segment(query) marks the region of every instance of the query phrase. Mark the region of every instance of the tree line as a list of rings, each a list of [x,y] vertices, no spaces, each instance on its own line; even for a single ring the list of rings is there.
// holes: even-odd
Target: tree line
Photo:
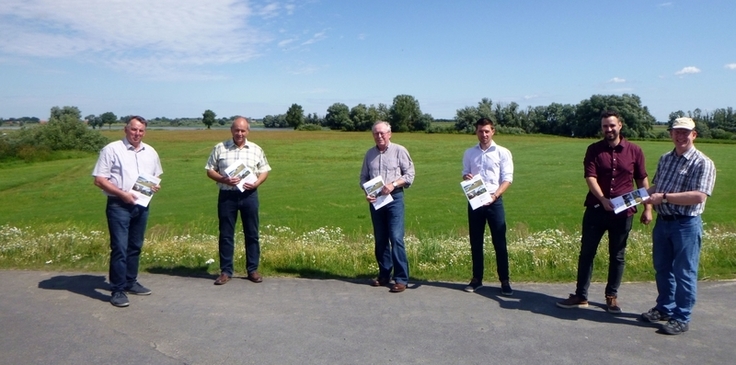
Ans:
[[[500,133],[515,134],[545,134],[584,138],[598,137],[600,130],[600,113],[605,110],[615,110],[619,112],[624,125],[622,132],[627,138],[670,138],[666,131],[655,132],[654,126],[658,123],[638,96],[633,94],[618,95],[595,95],[574,105],[555,103],[549,105],[522,108],[516,103],[493,103],[490,98],[484,98],[475,106],[467,106],[457,110],[454,119],[444,125],[438,125],[432,116],[422,112],[418,101],[412,95],[397,95],[390,107],[384,104],[372,105],[359,104],[351,108],[342,103],[335,103],[328,108],[324,117],[312,113],[305,115],[300,105],[292,104],[285,114],[268,115],[261,120],[266,128],[320,129],[325,128],[344,131],[368,131],[376,120],[388,121],[395,132],[420,131],[431,133],[473,133],[475,121],[482,117],[492,119]],[[695,120],[698,133],[702,138],[725,139],[736,139],[736,113],[729,107],[704,114],[699,108],[688,112],[679,111],[671,113],[667,122],[669,126],[677,117],[688,116]]]

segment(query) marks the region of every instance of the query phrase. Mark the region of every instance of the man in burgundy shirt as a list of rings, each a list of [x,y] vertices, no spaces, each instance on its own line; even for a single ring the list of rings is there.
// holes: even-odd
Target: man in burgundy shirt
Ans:
[[[557,303],[560,308],[575,308],[588,306],[587,296],[592,274],[594,258],[603,235],[608,230],[609,248],[609,266],[607,284],[605,289],[606,309],[609,313],[622,313],[617,301],[617,294],[623,275],[625,260],[625,252],[628,236],[632,226],[633,217],[637,211],[635,206],[616,214],[611,199],[633,191],[635,181],[637,188],[649,188],[643,152],[640,147],[625,140],[620,134],[622,123],[617,111],[604,111],[601,115],[601,126],[604,139],[588,146],[584,160],[584,174],[589,190],[584,204],[586,208],[583,219],[581,249],[578,262],[577,285],[575,294],[570,294],[569,298]],[[652,205],[645,204],[640,222],[648,225],[652,219]]]

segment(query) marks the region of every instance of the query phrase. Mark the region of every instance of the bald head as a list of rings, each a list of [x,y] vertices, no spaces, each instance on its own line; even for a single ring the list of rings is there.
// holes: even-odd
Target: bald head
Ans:
[[[239,147],[243,147],[246,141],[246,139],[249,133],[249,123],[246,118],[242,117],[236,117],[233,121],[231,127],[231,133],[233,138],[233,142]]]

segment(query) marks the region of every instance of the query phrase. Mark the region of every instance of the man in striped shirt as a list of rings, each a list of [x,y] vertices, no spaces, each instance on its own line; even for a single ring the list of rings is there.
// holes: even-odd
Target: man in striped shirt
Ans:
[[[659,161],[653,182],[653,186],[649,189],[650,201],[658,215],[653,232],[653,263],[658,294],[655,307],[642,314],[641,319],[647,322],[668,321],[660,330],[665,334],[678,335],[688,331],[692,309],[696,300],[699,258],[702,239],[702,221],[700,216],[704,210],[707,197],[712,194],[716,176],[715,166],[709,158],[693,146],[697,134],[694,121],[690,118],[676,118],[670,130],[670,134],[675,146],[673,150],[662,155]]]

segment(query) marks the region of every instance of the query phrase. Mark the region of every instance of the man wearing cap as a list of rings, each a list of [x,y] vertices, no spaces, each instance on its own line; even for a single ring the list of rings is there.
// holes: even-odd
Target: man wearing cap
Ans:
[[[707,198],[712,193],[716,176],[715,163],[693,146],[697,135],[694,121],[690,118],[676,118],[669,132],[675,148],[660,157],[653,181],[653,186],[649,189],[650,201],[658,215],[653,232],[653,263],[658,294],[656,301],[656,306],[641,315],[642,320],[649,322],[667,321],[660,330],[665,334],[678,335],[688,331],[691,317],[691,312],[696,300],[699,258],[702,239],[702,221],[700,216],[703,212]]]
[[[618,111],[603,111],[601,115],[601,128],[603,139],[588,146],[584,159],[584,176],[589,190],[584,203],[586,208],[583,216],[581,244],[578,266],[576,291],[566,299],[557,303],[557,307],[566,308],[588,307],[588,291],[592,277],[593,265],[597,250],[604,233],[608,233],[608,244],[609,262],[607,284],[605,288],[606,310],[610,313],[616,314],[621,313],[617,298],[624,271],[627,242],[637,208],[633,207],[616,214],[611,199],[633,191],[635,181],[637,188],[649,188],[644,155],[640,147],[621,137],[622,123]],[[644,224],[649,224],[652,219],[652,207],[646,204],[639,220]]]

